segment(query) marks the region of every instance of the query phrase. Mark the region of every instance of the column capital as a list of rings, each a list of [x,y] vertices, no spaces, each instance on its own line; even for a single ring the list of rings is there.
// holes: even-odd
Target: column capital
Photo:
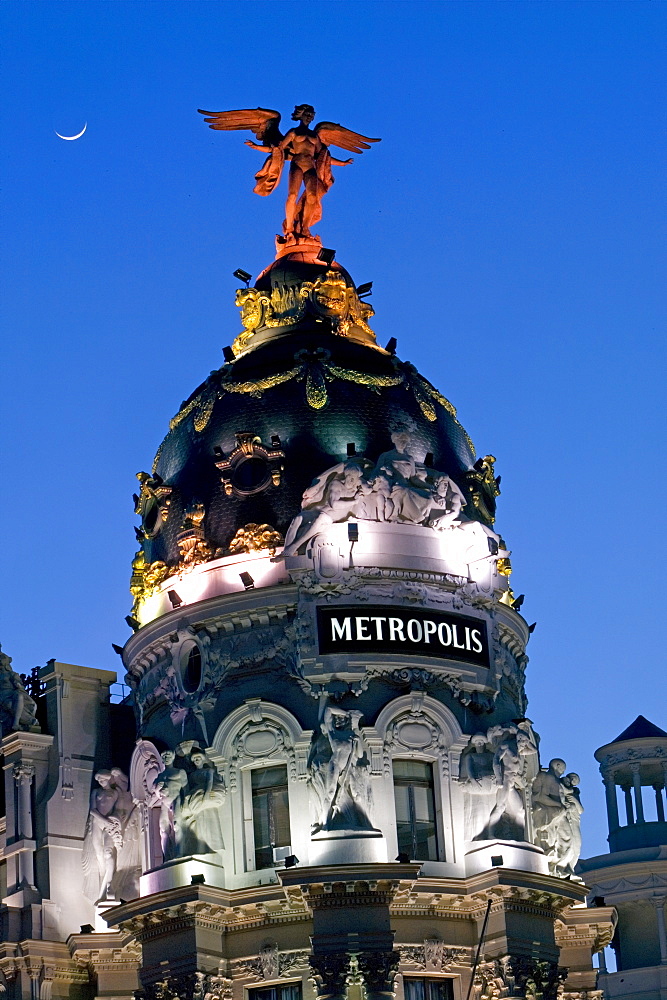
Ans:
[[[365,985],[367,997],[380,994],[394,996],[394,984],[400,961],[400,951],[388,951],[386,952],[362,952],[357,957],[357,964]]]
[[[27,761],[19,761],[13,765],[12,771],[14,779],[17,785],[21,784],[30,783],[35,773],[35,768],[33,764]]]
[[[309,962],[311,969],[311,979],[314,983],[318,998],[344,998],[347,994],[348,979],[350,974],[350,954],[346,952],[332,952],[309,956]]]

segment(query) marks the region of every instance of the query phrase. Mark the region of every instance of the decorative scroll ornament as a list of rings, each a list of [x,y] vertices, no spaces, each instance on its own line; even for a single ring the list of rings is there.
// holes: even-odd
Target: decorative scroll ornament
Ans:
[[[251,432],[236,432],[236,446],[228,456],[224,456],[220,448],[215,448],[216,458],[215,465],[220,470],[222,483],[227,496],[235,495],[245,497],[263,492],[272,486],[276,487],[280,485],[284,466],[285,453],[278,435],[273,435],[269,446],[262,444],[261,438]]]
[[[206,540],[202,524],[205,514],[205,507],[199,503],[195,503],[186,511],[181,530],[177,536],[177,543],[181,557],[177,571],[186,570],[209,560],[214,556],[214,550]]]
[[[154,538],[168,518],[169,510],[173,489],[165,484],[163,479],[155,473],[151,476],[143,471],[135,474],[140,483],[140,493],[133,496],[135,504],[135,513],[142,518],[142,530],[146,538]]]
[[[275,555],[276,548],[283,544],[283,536],[268,524],[257,524],[251,522],[238,530],[229,544],[229,553],[234,554],[268,550],[271,556]]]

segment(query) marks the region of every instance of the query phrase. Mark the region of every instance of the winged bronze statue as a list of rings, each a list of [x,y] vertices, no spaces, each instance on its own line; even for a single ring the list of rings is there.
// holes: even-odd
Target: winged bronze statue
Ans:
[[[270,195],[279,183],[285,160],[290,161],[285,219],[283,225],[284,238],[297,240],[301,237],[311,237],[311,227],[322,218],[321,202],[324,195],[335,181],[330,166],[351,164],[353,159],[340,160],[330,154],[329,145],[359,154],[381,140],[364,136],[333,122],[320,122],[313,130],[309,127],[315,117],[315,110],[311,105],[303,104],[295,107],[291,120],[298,123],[284,135],[280,131],[280,112],[263,108],[217,112],[200,111],[211,129],[223,131],[251,130],[260,142],[245,141],[249,147],[269,154],[264,164],[255,176],[255,193],[264,196]]]

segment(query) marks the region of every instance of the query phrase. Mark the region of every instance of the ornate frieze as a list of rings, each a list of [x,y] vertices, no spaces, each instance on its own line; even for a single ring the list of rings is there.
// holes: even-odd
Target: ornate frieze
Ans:
[[[438,939],[426,939],[420,944],[406,944],[399,947],[401,963],[423,969],[436,972],[447,972],[454,966],[467,966],[470,962],[470,948],[451,948],[446,946],[444,942]]]

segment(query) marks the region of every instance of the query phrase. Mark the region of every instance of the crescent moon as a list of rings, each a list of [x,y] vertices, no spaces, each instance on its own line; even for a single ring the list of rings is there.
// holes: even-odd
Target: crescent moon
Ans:
[[[83,135],[87,128],[87,121],[82,130],[78,134],[71,136],[66,136],[61,134],[54,130],[56,135],[60,138],[64,140],[71,141],[75,140],[79,138]]]

